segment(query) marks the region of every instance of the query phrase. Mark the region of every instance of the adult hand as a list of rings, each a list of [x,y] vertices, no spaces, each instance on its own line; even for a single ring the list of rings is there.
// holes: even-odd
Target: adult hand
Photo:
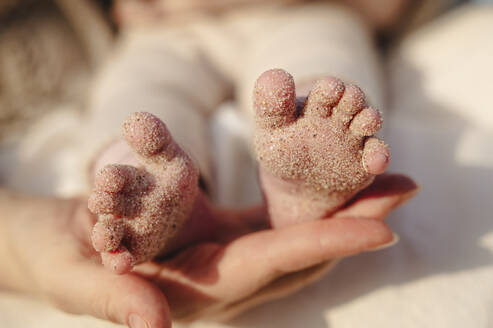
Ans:
[[[99,253],[95,252],[90,241],[90,233],[96,220],[87,208],[87,199],[61,200],[63,199],[30,197],[2,191],[0,199],[2,214],[0,222],[0,258],[2,262],[2,271],[0,275],[0,288],[5,288],[41,297],[66,312],[77,314],[87,314],[103,319],[133,327],[147,327],[138,322],[147,323],[149,327],[170,327],[171,323],[169,307],[163,293],[152,283],[135,274],[116,275],[106,270],[100,263]]]
[[[218,225],[219,230],[212,240],[192,245],[163,260],[141,264],[132,274],[116,275],[104,269],[90,243],[90,232],[95,219],[87,209],[85,199],[69,200],[46,199],[26,202],[28,208],[7,224],[11,258],[6,262],[16,274],[7,287],[38,294],[69,313],[86,314],[134,327],[171,327],[171,318],[191,320],[207,316],[216,316],[235,308],[235,313],[266,300],[286,294],[286,292],[271,293],[259,298],[252,297],[287,277],[333,259],[357,254],[392,242],[393,234],[382,221],[389,211],[406,201],[416,192],[416,185],[407,177],[396,175],[382,175],[347,206],[329,218],[276,230],[265,229],[265,216],[256,211],[230,216],[223,214],[230,219]],[[294,285],[298,287],[314,279],[305,279],[300,283],[290,279],[284,289]]]
[[[332,266],[329,261],[392,244],[394,237],[391,231],[382,221],[390,211],[410,199],[417,192],[417,187],[411,179],[401,175],[385,174],[377,177],[374,183],[355,197],[353,201],[332,216],[325,219],[291,226],[275,230],[261,228],[267,226],[266,217],[262,211],[246,213],[233,219],[231,213],[224,215],[224,224],[218,224],[218,234],[210,241],[201,242],[189,247],[169,258],[159,262],[155,261],[138,266],[136,270],[142,276],[159,286],[166,296],[174,319],[189,321],[201,318],[222,319],[230,317],[260,303],[286,295],[317,279]]]

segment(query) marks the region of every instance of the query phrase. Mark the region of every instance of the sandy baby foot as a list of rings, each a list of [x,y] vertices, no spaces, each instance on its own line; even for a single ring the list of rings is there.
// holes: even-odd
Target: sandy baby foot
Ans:
[[[161,253],[168,247],[168,243],[175,235],[190,215],[198,192],[198,170],[192,161],[174,141],[163,122],[150,113],[134,113],[123,123],[123,132],[126,142],[130,145],[142,167],[115,164],[106,166],[98,172],[95,181],[95,187],[88,201],[89,209],[94,213],[99,215],[99,219],[93,229],[92,238],[94,248],[101,254],[104,265],[118,274],[130,271],[134,265],[153,258]]]
[[[371,136],[381,128],[382,122],[379,111],[367,106],[363,92],[356,85],[346,85],[338,79],[329,76],[318,80],[306,98],[296,98],[294,80],[290,74],[280,69],[274,69],[263,73],[256,82],[254,89],[254,106],[256,113],[256,130],[254,144],[260,166],[259,170],[264,194],[268,205],[272,226],[278,227],[298,222],[325,217],[330,214],[373,181],[375,175],[384,172],[389,162],[389,149],[381,140]]]

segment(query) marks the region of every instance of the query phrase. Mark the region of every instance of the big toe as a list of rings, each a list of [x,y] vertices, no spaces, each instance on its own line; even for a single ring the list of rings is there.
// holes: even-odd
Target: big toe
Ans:
[[[292,122],[295,118],[296,105],[295,86],[293,77],[287,72],[281,69],[271,69],[260,75],[255,84],[253,98],[257,124],[265,128],[275,128]]]

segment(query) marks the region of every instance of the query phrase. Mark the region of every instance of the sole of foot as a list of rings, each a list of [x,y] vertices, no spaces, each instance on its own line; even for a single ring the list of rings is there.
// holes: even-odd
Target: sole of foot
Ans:
[[[93,247],[100,253],[104,266],[118,274],[129,272],[135,265],[151,259],[164,252],[192,212],[198,193],[198,169],[188,155],[176,144],[164,123],[150,113],[133,113],[123,124],[123,136],[134,153],[140,165],[136,166],[116,164],[107,165],[98,172],[95,179],[95,186],[88,200],[88,208],[99,217],[93,229],[92,236]]]
[[[273,69],[263,73],[256,81],[253,96],[256,125],[254,144],[259,164],[259,172],[272,226],[280,227],[300,222],[327,217],[345,203],[359,191],[371,184],[375,176],[384,172],[388,165],[390,157],[389,147],[380,140],[373,136],[382,126],[382,120],[379,111],[367,105],[364,93],[356,85],[346,84],[334,77],[323,77],[316,82],[307,97],[296,98],[294,78],[282,69]]]

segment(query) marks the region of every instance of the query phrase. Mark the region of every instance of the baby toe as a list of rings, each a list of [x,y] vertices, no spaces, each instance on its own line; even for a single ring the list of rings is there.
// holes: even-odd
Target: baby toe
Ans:
[[[366,171],[371,174],[380,174],[384,172],[387,168],[390,160],[390,151],[388,146],[382,141],[378,139],[373,137],[368,139],[365,143],[363,154],[363,165]]]
[[[129,272],[133,269],[134,263],[134,258],[130,252],[124,246],[120,246],[117,250],[109,252],[105,252],[101,253],[101,257],[104,267],[116,274],[124,274]]]
[[[172,139],[170,134],[167,128],[163,122],[155,116],[146,112],[138,112],[129,116],[123,124],[123,133],[127,142],[135,152],[144,157],[149,157],[157,153],[171,143]]]
[[[295,119],[296,103],[294,78],[288,73],[281,69],[272,69],[263,73],[257,80],[254,87],[253,100],[256,117],[256,121],[258,125],[264,128],[275,128],[290,123]]]
[[[331,115],[332,108],[337,105],[344,93],[345,87],[342,81],[333,77],[325,77],[319,80],[318,80],[308,96],[305,107],[305,115],[312,115],[320,117],[327,117]]]
[[[364,94],[362,90],[356,85],[351,84],[347,85],[344,93],[337,107],[343,112],[350,115],[353,115],[357,113],[362,109],[363,109],[366,104],[366,99]]]
[[[97,174],[95,180],[95,186],[97,190],[113,193],[119,192],[125,184],[127,177],[127,173],[125,167],[122,165],[105,165]]]
[[[113,216],[109,215],[107,216],[100,217],[99,221],[94,225],[91,236],[93,246],[96,251],[101,252],[106,252],[110,251],[115,250],[119,247],[121,241],[124,235],[124,227],[122,223],[122,220],[116,219]]]
[[[123,196],[118,193],[110,193],[102,191],[96,190],[90,194],[88,201],[88,207],[91,212],[95,214],[113,214],[117,216],[121,215],[123,207]]]
[[[382,121],[380,112],[373,108],[369,107],[364,109],[358,114],[354,118],[350,125],[350,129],[352,133],[358,136],[370,136],[374,134],[381,129],[382,125]]]
[[[365,96],[363,92],[358,86],[350,84],[346,86],[344,93],[336,107],[333,109],[334,115],[332,116],[335,126],[340,126],[347,127],[353,118],[353,116],[361,111],[366,105],[366,101]]]

